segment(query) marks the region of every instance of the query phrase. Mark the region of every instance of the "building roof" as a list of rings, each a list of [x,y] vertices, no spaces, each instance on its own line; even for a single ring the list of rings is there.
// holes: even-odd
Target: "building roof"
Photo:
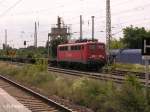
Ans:
[[[110,51],[112,55],[113,54],[141,54],[141,49],[114,49]]]

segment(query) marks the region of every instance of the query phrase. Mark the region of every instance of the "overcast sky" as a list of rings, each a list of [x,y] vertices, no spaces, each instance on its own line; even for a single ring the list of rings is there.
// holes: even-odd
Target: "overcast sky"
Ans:
[[[79,16],[83,14],[83,22],[84,20],[83,29],[83,34],[84,38],[91,38],[91,16],[95,16],[95,38],[99,39],[100,41],[105,42],[106,38],[105,33],[105,21],[106,15],[105,11],[106,5],[106,0],[0,0],[0,47],[4,41],[4,30],[7,29],[8,31],[8,43],[12,46],[17,47],[23,47],[23,41],[26,40],[28,45],[33,45],[34,25],[34,21],[39,21],[38,40],[38,45],[45,45],[45,41],[47,40],[47,35],[50,30],[52,24],[56,24],[57,16],[61,16],[66,24],[72,24],[72,32],[77,32],[71,38],[75,39],[79,38]],[[150,0],[111,0],[112,23],[112,31],[113,37],[118,38],[122,35],[122,28],[131,25],[131,24],[135,26],[144,27],[148,30],[150,30]]]

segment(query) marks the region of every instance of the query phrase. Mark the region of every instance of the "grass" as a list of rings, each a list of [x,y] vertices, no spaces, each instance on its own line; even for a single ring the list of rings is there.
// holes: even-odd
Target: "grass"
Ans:
[[[112,67],[110,68],[115,69],[128,70],[135,72],[144,72],[145,70],[145,66],[144,65],[136,64],[127,64],[121,63],[117,63],[110,66]],[[149,71],[150,73],[150,68]]]
[[[149,112],[150,108],[150,95],[147,99],[144,94],[144,89],[140,84],[136,78],[132,76],[127,76],[125,84],[122,85],[118,87],[114,83],[110,82],[102,82],[98,80],[91,79],[85,78],[68,78],[59,76],[57,73],[49,72],[46,71],[46,63],[41,64],[40,61],[38,64],[32,65],[26,65],[21,67],[0,62],[0,74],[6,74],[6,75],[11,77],[18,81],[35,87],[38,88],[48,95],[56,95],[62,98],[68,99],[69,100],[77,104],[91,108],[95,112]]]

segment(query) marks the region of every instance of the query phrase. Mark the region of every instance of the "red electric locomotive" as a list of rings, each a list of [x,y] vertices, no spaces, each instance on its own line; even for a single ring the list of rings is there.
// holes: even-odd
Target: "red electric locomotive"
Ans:
[[[80,64],[87,65],[89,67],[100,68],[105,65],[106,61],[106,57],[105,44],[103,43],[97,42],[93,42],[92,41],[88,42],[74,43],[58,45],[57,50],[57,63],[60,64],[65,65],[69,64],[73,65],[73,64],[77,65],[75,64]]]

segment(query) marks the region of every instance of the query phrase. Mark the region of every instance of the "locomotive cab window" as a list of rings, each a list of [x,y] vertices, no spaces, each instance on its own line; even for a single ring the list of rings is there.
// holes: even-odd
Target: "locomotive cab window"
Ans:
[[[96,50],[96,45],[94,44],[90,45],[89,44],[89,49],[92,50]]]
[[[104,49],[104,45],[100,44],[98,45],[98,49]]]

